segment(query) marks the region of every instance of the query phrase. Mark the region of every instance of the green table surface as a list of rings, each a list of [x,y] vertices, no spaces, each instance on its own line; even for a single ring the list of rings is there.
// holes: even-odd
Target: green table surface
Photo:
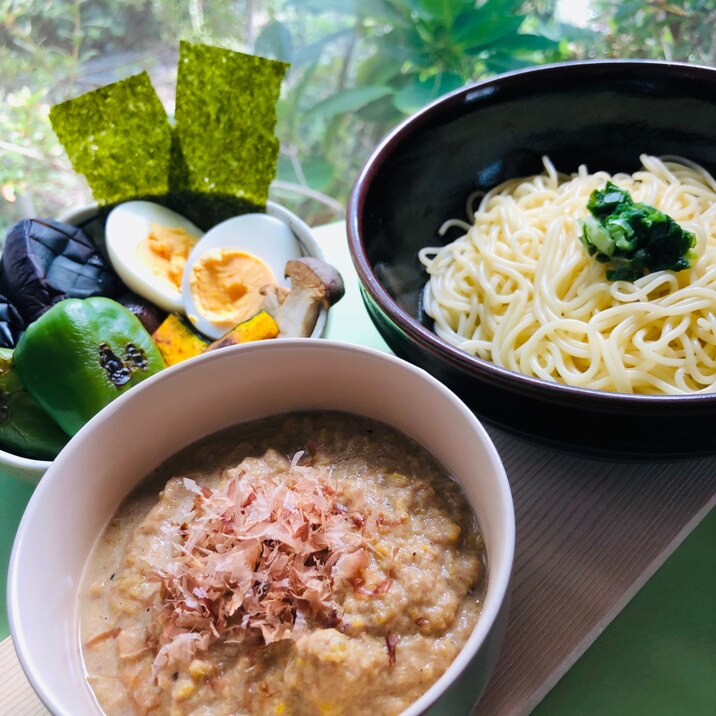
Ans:
[[[568,672],[534,711],[535,716],[698,716],[716,713],[716,515],[712,512],[686,539]],[[333,309],[328,338],[389,350],[368,319],[357,291],[353,290]],[[32,493],[33,487],[0,474],[0,573],[5,584],[12,542],[23,511]],[[328,260],[346,270],[347,260],[345,245],[330,240],[337,232],[326,226],[326,231],[318,230],[317,235]],[[0,638],[7,636],[6,595],[3,588],[0,598]]]
[[[698,716],[716,713],[716,513],[711,512],[697,527],[558,683],[533,712],[534,716]]]

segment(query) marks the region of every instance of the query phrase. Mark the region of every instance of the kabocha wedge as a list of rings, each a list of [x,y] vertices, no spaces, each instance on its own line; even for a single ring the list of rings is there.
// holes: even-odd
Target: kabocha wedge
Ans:
[[[279,333],[279,326],[271,315],[267,311],[263,310],[238,325],[224,336],[213,343],[206,350],[208,351],[249,342],[267,339],[276,338]]]
[[[159,349],[167,365],[171,366],[198,355],[206,349],[210,341],[197,333],[186,318],[176,313],[171,313],[162,323],[151,336],[153,340]]]
[[[170,314],[158,329],[152,334],[152,338],[162,354],[167,365],[171,366],[198,355],[203,352],[254,341],[275,338],[279,332],[279,326],[270,314],[263,310],[239,324],[219,339],[212,343],[203,336],[197,333],[187,319],[177,314]]]
[[[15,350],[15,366],[26,388],[41,407],[70,435],[74,435],[96,413],[128,389],[165,367],[161,354],[138,319],[125,308],[113,300],[101,297],[84,299],[67,299],[57,304],[30,325]]]

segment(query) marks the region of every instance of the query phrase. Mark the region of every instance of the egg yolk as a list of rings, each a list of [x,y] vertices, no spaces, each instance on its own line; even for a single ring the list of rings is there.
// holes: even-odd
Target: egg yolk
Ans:
[[[180,228],[168,227],[152,223],[148,236],[137,245],[137,255],[142,264],[150,269],[155,276],[167,283],[175,290],[181,291],[184,268],[189,254],[199,239]]]
[[[255,314],[260,310],[264,298],[259,291],[264,286],[277,283],[270,268],[259,258],[243,251],[226,248],[216,248],[208,251],[198,259],[193,267],[190,279],[190,290],[198,311],[214,325],[227,331]]]

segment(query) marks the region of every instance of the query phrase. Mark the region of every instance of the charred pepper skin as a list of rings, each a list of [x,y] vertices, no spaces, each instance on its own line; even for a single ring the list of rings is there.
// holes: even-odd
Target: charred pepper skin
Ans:
[[[15,363],[19,374],[28,391],[42,408],[70,435],[74,435],[96,413],[127,390],[165,367],[161,354],[142,324],[132,313],[115,301],[101,296],[84,299],[69,299],[59,302],[28,327],[15,350]]]
[[[53,460],[70,438],[64,432],[34,400],[26,390],[14,366],[12,349],[0,348],[0,448],[16,455],[32,459]]]

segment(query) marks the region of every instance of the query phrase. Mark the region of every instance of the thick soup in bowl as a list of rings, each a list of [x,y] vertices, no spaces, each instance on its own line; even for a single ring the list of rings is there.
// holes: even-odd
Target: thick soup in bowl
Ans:
[[[103,711],[109,716],[154,714],[230,716],[234,714],[312,716],[398,714],[421,696],[446,670],[470,636],[480,612],[487,581],[485,550],[473,513],[457,484],[434,458],[406,436],[380,422],[339,412],[302,412],[262,419],[225,430],[182,450],[155,470],[117,511],[92,552],[80,591],[80,625],[86,677]]]

